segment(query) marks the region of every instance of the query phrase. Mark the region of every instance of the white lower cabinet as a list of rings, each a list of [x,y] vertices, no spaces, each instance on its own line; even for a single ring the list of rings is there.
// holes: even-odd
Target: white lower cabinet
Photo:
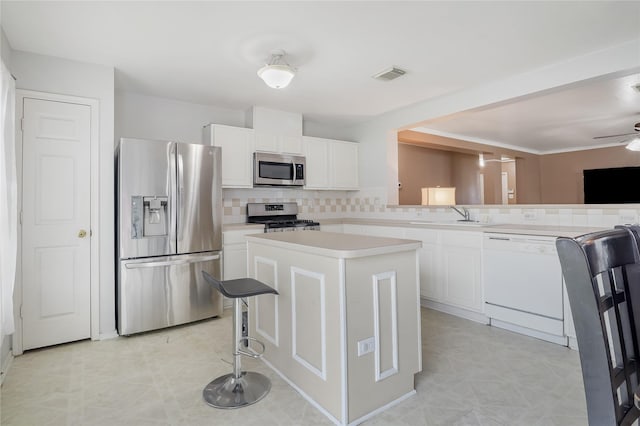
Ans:
[[[250,229],[243,229],[223,231],[223,260],[222,279],[227,280],[247,277],[247,245],[245,237],[251,234],[263,233],[263,228],[254,227]],[[231,299],[224,298],[224,306],[229,308],[232,304]]]
[[[443,284],[439,274],[440,252],[440,233],[435,230],[411,229],[406,233],[410,238],[422,241],[422,246],[418,251],[420,270],[420,297],[436,300],[442,300],[443,290]]]
[[[404,228],[399,227],[350,224],[344,224],[344,232],[363,235],[414,239],[422,241],[422,247],[418,251],[420,270],[420,296],[431,301],[478,313],[483,313],[481,258],[482,233],[477,231],[466,231]]]
[[[478,247],[458,247],[442,245],[442,269],[443,287],[442,302],[459,307],[479,312],[483,311],[481,276],[481,255],[480,242],[478,242]]]
[[[411,237],[422,239],[423,245],[420,255],[421,279],[421,296],[431,301],[478,313],[483,313],[483,307],[481,273],[481,252],[482,232],[445,230],[436,231],[418,232],[411,230]]]
[[[259,227],[255,227],[250,229],[244,229],[225,231],[223,233],[223,279],[227,280],[247,277],[247,247],[245,237],[248,235],[262,233],[264,228]]]

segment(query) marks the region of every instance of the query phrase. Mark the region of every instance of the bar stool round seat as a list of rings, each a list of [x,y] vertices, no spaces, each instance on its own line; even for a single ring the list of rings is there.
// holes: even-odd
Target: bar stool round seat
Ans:
[[[219,377],[210,382],[203,390],[203,398],[208,405],[218,408],[225,409],[238,408],[256,403],[267,395],[271,387],[271,380],[262,374],[255,372],[241,371],[240,356],[247,356],[258,359],[264,351],[264,344],[250,337],[241,338],[241,324],[242,310],[241,299],[264,294],[279,294],[276,290],[257,280],[250,278],[245,278],[222,281],[216,279],[206,272],[202,270],[203,278],[225,296],[234,300],[233,321],[233,372]],[[239,344],[243,341],[253,341],[262,346],[262,351],[256,351],[249,346],[245,349],[241,349]]]

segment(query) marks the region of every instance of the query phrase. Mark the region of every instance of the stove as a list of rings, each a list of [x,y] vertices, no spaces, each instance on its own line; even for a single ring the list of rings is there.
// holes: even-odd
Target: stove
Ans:
[[[265,225],[265,232],[282,232],[302,230],[320,230],[320,225],[317,221],[302,219],[297,219],[298,209],[297,203],[293,202],[285,202],[281,203],[247,203],[247,223],[260,223]]]

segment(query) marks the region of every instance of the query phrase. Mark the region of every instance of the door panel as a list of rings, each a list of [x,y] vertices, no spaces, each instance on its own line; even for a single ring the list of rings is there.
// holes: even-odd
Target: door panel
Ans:
[[[26,98],[23,105],[23,221],[22,232],[23,350],[83,339],[90,337],[90,232],[91,227],[90,206],[90,122],[91,106]]]
[[[120,259],[176,254],[175,215],[175,148],[173,142],[132,139],[121,139],[118,147],[117,158],[118,215],[117,213],[118,229],[117,241]],[[145,226],[153,221],[155,225],[162,224],[161,229],[156,226],[150,230]],[[159,205],[151,205],[154,198],[159,201]],[[159,207],[154,213],[150,207]]]
[[[177,225],[177,254],[194,253],[215,250],[221,250],[222,246],[222,206],[222,192],[220,188],[220,148],[210,146],[176,143],[178,180]]]
[[[222,314],[222,295],[202,278],[203,269],[216,278],[221,279],[221,259],[220,252],[211,252],[194,255],[184,255],[121,261],[119,267],[120,278],[118,282],[118,330],[121,335],[125,335],[186,323]]]

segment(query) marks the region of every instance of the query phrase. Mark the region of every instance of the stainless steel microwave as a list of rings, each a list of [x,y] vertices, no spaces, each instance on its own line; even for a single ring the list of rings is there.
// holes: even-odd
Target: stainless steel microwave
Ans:
[[[305,183],[305,172],[306,164],[305,157],[292,155],[254,152],[254,186],[303,186]]]

